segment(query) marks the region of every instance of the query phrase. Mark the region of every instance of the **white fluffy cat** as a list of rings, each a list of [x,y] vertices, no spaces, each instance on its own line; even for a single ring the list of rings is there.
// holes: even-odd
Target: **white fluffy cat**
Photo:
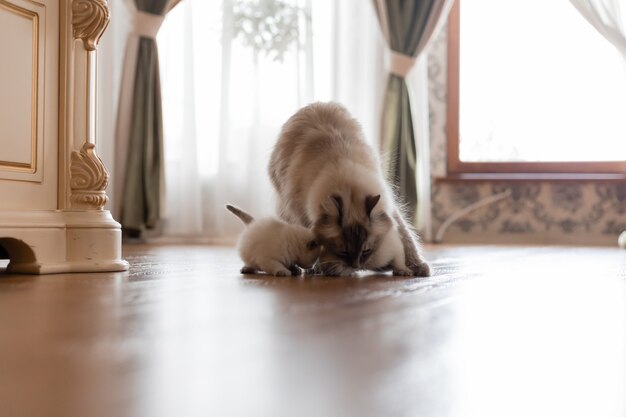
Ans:
[[[247,274],[252,274],[262,271],[277,276],[299,275],[301,272],[300,268],[312,268],[318,259],[321,249],[312,231],[300,225],[289,224],[272,217],[268,217],[255,220],[252,216],[241,209],[229,204],[225,207],[238,217],[246,226],[239,239],[238,246],[240,256],[244,263],[240,273]]]
[[[389,186],[384,180],[379,159],[373,149],[365,142],[360,125],[343,106],[335,103],[314,103],[299,110],[284,125],[272,154],[269,167],[270,176],[278,195],[278,209],[280,217],[289,222],[312,228],[323,249],[320,259],[322,272],[331,275],[350,275],[357,270],[363,269],[379,271],[391,269],[397,275],[430,276],[430,269],[419,253],[419,242],[394,200]]]

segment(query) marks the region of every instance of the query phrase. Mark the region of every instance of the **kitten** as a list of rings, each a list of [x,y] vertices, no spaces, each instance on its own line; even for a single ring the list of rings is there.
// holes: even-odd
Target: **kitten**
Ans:
[[[383,178],[380,162],[375,152],[364,140],[360,125],[343,106],[335,103],[314,103],[299,110],[285,123],[272,153],[269,168],[270,177],[278,195],[278,210],[281,218],[291,223],[297,223],[312,229],[323,248],[320,258],[320,265],[323,273],[331,275],[350,275],[361,268],[378,271],[392,269],[396,275],[430,276],[430,269],[419,253],[419,242],[414,232],[405,220],[398,206],[393,200],[390,188]]]
[[[318,259],[321,249],[312,231],[300,225],[289,224],[274,218],[268,217],[255,220],[252,216],[239,208],[229,204],[224,206],[234,214],[245,224],[246,228],[239,239],[238,247],[240,256],[244,263],[240,273],[251,274],[261,271],[277,276],[301,275],[300,267],[305,269],[312,268]]]

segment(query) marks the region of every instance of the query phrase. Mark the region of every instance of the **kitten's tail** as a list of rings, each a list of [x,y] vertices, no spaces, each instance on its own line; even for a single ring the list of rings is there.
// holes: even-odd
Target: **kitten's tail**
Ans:
[[[228,204],[224,207],[227,209],[239,218],[243,223],[247,225],[253,222],[255,220],[252,216],[241,209],[235,206]]]

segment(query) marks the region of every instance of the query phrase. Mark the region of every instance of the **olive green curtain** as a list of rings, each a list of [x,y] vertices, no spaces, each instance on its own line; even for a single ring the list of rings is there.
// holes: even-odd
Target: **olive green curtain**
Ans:
[[[404,78],[390,73],[387,84],[383,118],[383,153],[386,157],[385,163],[387,178],[393,185],[398,195],[409,208],[409,213],[413,221],[416,213],[417,202],[416,165],[416,146],[408,88]]]
[[[121,192],[119,202],[119,219],[125,232],[137,237],[147,230],[156,227],[161,217],[161,204],[163,185],[163,133],[158,51],[155,37],[163,17],[180,0],[134,0],[133,31],[129,37],[128,48],[133,50],[127,52],[126,65],[135,66],[124,71],[124,77],[133,79],[122,80],[123,87],[121,102],[125,96],[127,103],[120,103],[120,112],[128,113],[118,115],[118,131],[125,139],[118,154],[125,160],[121,175]]]
[[[374,0],[377,16],[390,51],[390,62],[391,66],[385,96],[382,126],[382,146],[388,178],[395,188],[399,197],[407,204],[414,222],[418,200],[416,177],[417,148],[409,90],[405,78],[419,55],[424,49],[447,15],[452,2],[448,0]]]

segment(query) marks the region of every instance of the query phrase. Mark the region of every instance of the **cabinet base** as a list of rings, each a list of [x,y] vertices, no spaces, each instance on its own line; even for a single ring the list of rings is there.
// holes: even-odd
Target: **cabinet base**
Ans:
[[[10,260],[6,272],[25,274],[38,274],[90,272],[125,271],[130,265],[121,258],[121,226],[112,217],[109,211],[0,211],[0,244],[8,253]]]

